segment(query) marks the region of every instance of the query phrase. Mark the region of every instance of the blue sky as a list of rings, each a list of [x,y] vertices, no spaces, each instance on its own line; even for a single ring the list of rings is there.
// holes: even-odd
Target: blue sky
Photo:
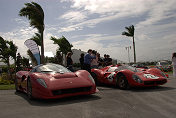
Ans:
[[[127,51],[124,47],[132,46],[132,38],[121,35],[126,26],[135,25],[135,35],[136,49],[137,61],[154,61],[166,59],[171,59],[172,52],[176,52],[176,14],[176,10],[175,3],[176,5],[176,0],[33,0],[42,6],[45,14],[45,26],[44,37],[45,51],[48,52],[52,51],[54,55],[57,48],[50,39],[51,36],[58,37],[65,36],[72,45],[74,49],[80,49],[86,51],[89,49],[94,49],[98,51],[102,56],[105,54],[109,54],[112,58],[128,62]],[[31,2],[32,0],[0,0],[0,36],[7,40],[13,40],[18,47],[18,52],[20,52],[22,56],[27,56],[26,52],[27,48],[24,44],[25,40],[31,38],[37,30],[29,26],[29,21],[24,17],[17,16],[21,8],[24,7],[24,3]],[[133,61],[133,51],[131,48],[130,53],[130,60]]]

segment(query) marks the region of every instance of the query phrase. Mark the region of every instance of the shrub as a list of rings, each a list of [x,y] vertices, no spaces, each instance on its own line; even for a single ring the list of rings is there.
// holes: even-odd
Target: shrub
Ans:
[[[14,84],[14,81],[10,80],[1,79],[3,78],[1,76],[0,79],[0,85],[7,85]]]

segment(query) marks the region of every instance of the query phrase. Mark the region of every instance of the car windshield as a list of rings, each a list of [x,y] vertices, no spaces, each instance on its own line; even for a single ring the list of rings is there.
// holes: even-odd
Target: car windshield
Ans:
[[[56,64],[46,64],[44,65],[40,65],[34,68],[36,70],[33,72],[37,72],[48,73],[54,72],[58,73],[62,73],[71,72],[71,71],[64,67],[60,65]]]
[[[160,62],[161,65],[169,65],[169,63],[167,62]]]
[[[123,70],[127,69],[134,72],[140,71],[135,68],[131,66],[125,65],[121,65],[123,66],[114,67],[110,67],[107,72],[111,72]]]
[[[106,71],[109,72],[113,72],[118,71],[118,67],[111,67]]]

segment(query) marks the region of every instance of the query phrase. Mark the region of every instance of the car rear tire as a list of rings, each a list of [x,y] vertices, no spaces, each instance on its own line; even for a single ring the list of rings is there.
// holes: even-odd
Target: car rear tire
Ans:
[[[94,79],[96,85],[100,85],[100,83],[97,78],[97,75],[95,73],[91,73],[91,75]]]
[[[18,87],[19,89],[18,85],[17,78],[15,78],[15,88],[16,92],[19,92],[19,90]]]
[[[127,80],[125,76],[122,74],[118,75],[116,76],[118,76],[117,79],[117,85],[119,88],[124,90],[129,89],[129,85]]]
[[[33,99],[32,92],[32,86],[30,78],[28,78],[27,81],[27,95],[30,100]]]

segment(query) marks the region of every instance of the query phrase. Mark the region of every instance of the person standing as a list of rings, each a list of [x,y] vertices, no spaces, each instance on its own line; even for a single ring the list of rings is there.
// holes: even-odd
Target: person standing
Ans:
[[[107,65],[107,56],[108,55],[104,54],[103,65],[103,67],[106,67]]]
[[[68,69],[73,72],[74,71],[72,66],[73,64],[72,57],[71,59],[72,53],[73,52],[68,52],[66,56],[67,66]]]
[[[84,53],[81,53],[79,61],[80,61],[81,69],[83,69],[84,63]]]
[[[176,78],[176,53],[173,53],[172,58],[173,71],[173,77]]]
[[[93,59],[92,58],[91,65],[91,69],[96,68],[98,68],[99,63],[98,62],[98,54],[94,49],[92,52],[92,56],[95,56],[97,58]]]
[[[18,71],[22,70],[22,58],[19,52],[17,55],[16,68],[17,66],[16,71]]]
[[[95,59],[97,57],[95,56],[91,56],[92,52],[92,50],[90,48],[87,53],[84,57],[84,69],[88,71],[90,74],[91,72],[91,63],[92,59]]]
[[[99,53],[97,54],[98,58],[98,68],[102,68],[103,64],[103,59],[101,58]]]
[[[110,58],[110,55],[107,55],[107,65],[106,63],[107,66],[112,65],[112,58]]]

